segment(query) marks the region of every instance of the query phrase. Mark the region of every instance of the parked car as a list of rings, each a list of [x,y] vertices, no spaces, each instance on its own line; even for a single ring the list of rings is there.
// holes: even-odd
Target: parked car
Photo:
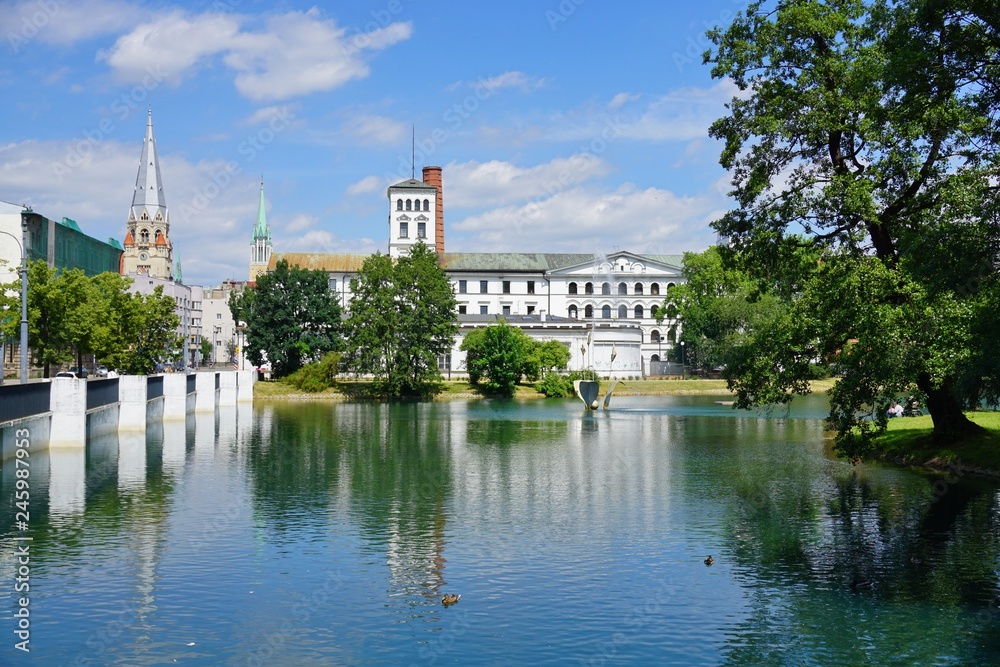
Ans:
[[[108,377],[108,368],[103,365],[99,365],[94,368],[94,373],[96,377]]]
[[[55,378],[72,378],[77,379],[78,377],[77,373],[70,371],[63,371],[56,373]]]
[[[73,373],[75,377],[82,378],[87,378],[89,373],[85,367],[73,367],[69,369],[68,368],[68,372]]]

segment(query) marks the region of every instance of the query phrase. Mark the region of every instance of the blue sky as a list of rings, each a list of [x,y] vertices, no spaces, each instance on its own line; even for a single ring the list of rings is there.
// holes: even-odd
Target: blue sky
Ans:
[[[19,0],[0,2],[0,80],[6,101],[0,107],[0,200],[29,205],[49,218],[73,217],[92,236],[123,238],[148,113],[151,106],[174,247],[188,283],[214,285],[226,278],[245,279],[262,174],[275,251],[371,252],[387,249],[387,185],[410,177],[411,127],[415,128],[417,176],[424,164],[443,166],[446,242],[448,251],[677,253],[703,249],[715,239],[707,224],[728,207],[728,177],[718,164],[719,145],[706,132],[736,90],[729,81],[714,81],[701,61],[706,26],[728,23],[745,3],[721,0],[696,3],[583,0],[516,0],[498,3],[380,0],[314,4],[291,1],[205,0],[198,2],[134,2],[123,0]]]

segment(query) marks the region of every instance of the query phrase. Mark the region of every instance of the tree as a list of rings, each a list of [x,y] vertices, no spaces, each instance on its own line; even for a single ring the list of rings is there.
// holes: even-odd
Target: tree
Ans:
[[[130,291],[131,279],[107,271],[90,279],[96,295],[95,302],[103,304],[100,317],[101,325],[93,340],[93,350],[96,358],[108,366],[128,374],[146,374],[154,372],[157,363],[183,344],[176,332],[180,322],[176,310],[176,302],[172,297],[164,295],[162,286],[157,286],[152,294],[145,295]]]
[[[30,350],[33,356],[33,363],[44,367],[43,377],[50,377],[50,364],[58,365],[70,360],[72,356],[72,351],[67,340],[66,329],[66,318],[69,311],[65,295],[58,282],[58,270],[47,266],[46,261],[38,260],[28,264],[28,317]]]
[[[235,321],[246,323],[245,356],[257,367],[269,362],[276,377],[283,377],[295,371],[305,363],[319,360],[328,352],[337,350],[341,344],[341,312],[336,295],[329,288],[327,274],[320,270],[310,270],[289,266],[287,260],[280,260],[273,271],[259,276],[256,286],[230,295],[229,305]]]
[[[437,255],[423,243],[417,243],[408,254],[395,262],[388,256],[377,253],[366,259],[359,274],[351,283],[352,297],[349,317],[346,322],[347,342],[346,364],[354,373],[372,376],[374,394],[393,397],[427,395],[437,391],[441,380],[436,359],[450,350],[458,329],[455,319],[456,301],[450,282],[438,263]]]
[[[511,326],[504,320],[498,320],[496,324],[472,331],[463,340],[461,349],[466,352],[466,366],[472,384],[479,385],[486,394],[508,397],[513,395],[533,352],[534,342],[521,330]],[[537,379],[537,364],[535,367]]]
[[[200,349],[202,361],[202,365],[209,364],[214,364],[213,354],[214,350],[214,345],[211,340],[203,336],[201,340]]]
[[[861,453],[885,424],[884,409],[898,395],[915,387],[925,395],[937,442],[946,443],[980,430],[961,413],[972,397],[998,399],[996,333],[981,337],[998,294],[997,266],[1000,230],[997,224],[998,126],[996,7],[978,0],[830,1],[785,0],[775,4],[751,3],[728,28],[708,32],[714,46],[705,56],[714,77],[731,79],[742,92],[729,103],[729,114],[712,124],[710,135],[724,141],[720,163],[731,171],[737,207],[715,223],[716,230],[729,238],[737,260],[757,283],[780,271],[774,249],[797,244],[815,248],[821,260],[797,276],[791,309],[767,331],[748,336],[740,362],[729,370],[738,405],[748,406],[808,391],[802,377],[809,360],[835,357],[848,373],[831,392],[831,419],[838,431],[837,445],[848,454]],[[875,414],[875,422],[858,418]]]

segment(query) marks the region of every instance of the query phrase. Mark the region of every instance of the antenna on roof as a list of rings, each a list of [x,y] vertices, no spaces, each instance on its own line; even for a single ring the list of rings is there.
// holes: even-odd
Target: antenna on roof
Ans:
[[[415,178],[415,125],[411,125],[411,179]]]

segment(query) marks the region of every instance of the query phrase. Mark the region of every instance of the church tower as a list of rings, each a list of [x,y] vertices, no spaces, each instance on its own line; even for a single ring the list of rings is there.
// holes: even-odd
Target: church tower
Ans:
[[[269,226],[266,219],[263,178],[262,178],[257,219],[253,232],[253,238],[251,246],[251,258],[249,270],[249,280],[254,283],[259,275],[266,272],[271,255],[272,249]]]
[[[167,280],[173,280],[172,244],[169,238],[169,215],[165,200],[153,131],[152,114],[150,109],[132,203],[127,222],[127,233],[123,243],[122,274],[141,273]]]

